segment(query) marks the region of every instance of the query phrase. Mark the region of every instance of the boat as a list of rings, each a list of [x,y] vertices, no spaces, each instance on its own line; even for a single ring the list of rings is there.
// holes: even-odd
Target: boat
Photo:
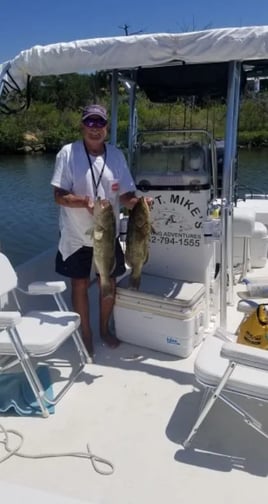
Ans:
[[[28,89],[31,77],[75,72],[110,71],[112,76],[111,123],[111,143],[117,144],[118,84],[123,82],[129,97],[129,163],[136,181],[138,194],[152,196],[154,202],[152,213],[155,229],[150,245],[150,259],[144,267],[141,287],[138,292],[128,291],[127,275],[118,280],[114,319],[117,335],[124,342],[114,351],[96,342],[96,363],[87,365],[84,372],[56,407],[55,414],[46,419],[28,417],[0,416],[0,424],[8,431],[16,430],[23,434],[24,443],[20,451],[26,458],[14,455],[1,465],[1,495],[13,502],[18,495],[37,501],[118,504],[177,502],[220,503],[241,501],[251,503],[265,495],[268,474],[266,441],[261,434],[268,412],[265,400],[267,360],[263,351],[235,344],[235,336],[241,321],[265,299],[265,282],[268,278],[268,209],[266,197],[259,198],[250,193],[237,198],[235,182],[238,119],[240,97],[246,89],[248,79],[266,77],[268,66],[268,25],[215,29],[173,34],[147,34],[72,41],[27,49],[0,66],[1,108],[15,113],[11,100],[17,95],[17,109],[28,106]],[[153,102],[175,103],[181,97],[225,99],[227,104],[225,137],[219,146],[211,131],[204,129],[183,128],[179,130],[139,131],[135,100],[137,88],[142,89]],[[35,281],[55,281],[53,248],[16,269],[21,288]],[[82,452],[87,442],[100,461],[112,462],[105,477],[93,466],[84,458],[59,457],[62,452]],[[72,367],[72,349],[67,345],[54,364],[55,387]],[[237,371],[226,395],[211,381],[215,374],[224,372],[229,361],[227,379],[235,367],[244,366],[241,376]],[[98,306],[93,304],[91,308],[95,333],[98,334]],[[202,385],[213,392],[207,403],[202,401]],[[3,310],[14,309],[10,299],[0,299]],[[158,149],[161,154],[162,164],[154,165],[154,152]],[[97,298],[96,286],[93,282],[90,296],[92,304]],[[237,390],[240,400],[235,404],[228,396]],[[64,301],[70,307],[70,291],[68,283]],[[219,147],[222,165],[221,182],[218,176]],[[123,244],[126,219],[122,217],[121,239]],[[264,391],[260,397],[254,393],[262,384]],[[262,297],[256,297],[256,284],[262,291]],[[250,402],[250,413],[242,406]],[[35,459],[40,453],[49,457]]]

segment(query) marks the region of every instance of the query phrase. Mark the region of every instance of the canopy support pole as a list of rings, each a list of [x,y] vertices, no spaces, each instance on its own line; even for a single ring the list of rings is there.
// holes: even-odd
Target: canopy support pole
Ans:
[[[236,152],[237,135],[239,108],[241,62],[234,61],[229,63],[228,89],[227,98],[227,113],[225,129],[225,138],[224,157],[221,212],[222,233],[221,246],[221,263],[220,306],[220,323],[221,327],[226,328],[227,320],[227,298],[229,303],[233,303],[233,204],[234,171]]]
[[[118,110],[118,71],[113,69],[112,73],[111,92],[112,96],[111,105],[111,127],[110,142],[113,146],[117,144],[117,132]]]

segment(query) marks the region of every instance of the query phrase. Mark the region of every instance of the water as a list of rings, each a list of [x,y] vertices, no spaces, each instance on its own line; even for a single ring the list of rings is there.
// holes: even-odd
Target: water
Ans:
[[[21,264],[37,254],[52,246],[56,246],[58,239],[58,210],[53,198],[53,190],[50,184],[54,166],[55,156],[51,155],[29,155],[25,156],[0,156],[0,186],[1,190],[0,207],[0,249],[7,254],[14,266]],[[253,152],[244,150],[239,152],[239,165],[238,178],[240,183],[268,193],[268,149]]]
[[[0,247],[3,252],[8,255],[14,266],[21,264],[37,254],[56,244],[58,239],[58,210],[53,198],[53,189],[50,183],[54,166],[55,156],[47,155],[0,156],[0,188],[1,192],[0,203]]]
[[[239,157],[238,182],[251,188],[255,192],[261,191],[262,192],[268,194],[268,149],[260,149],[262,150],[255,151],[239,150]]]

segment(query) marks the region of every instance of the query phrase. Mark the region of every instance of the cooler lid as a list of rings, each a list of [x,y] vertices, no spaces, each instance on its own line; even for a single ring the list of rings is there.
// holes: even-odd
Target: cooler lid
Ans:
[[[162,277],[143,273],[141,279],[140,287],[138,291],[129,289],[129,276],[126,276],[121,279],[117,285],[117,293],[120,297],[122,296],[134,299],[144,300],[144,302],[149,299],[169,303],[185,307],[189,307],[196,303],[205,292],[204,284],[195,282],[186,282],[178,279]]]

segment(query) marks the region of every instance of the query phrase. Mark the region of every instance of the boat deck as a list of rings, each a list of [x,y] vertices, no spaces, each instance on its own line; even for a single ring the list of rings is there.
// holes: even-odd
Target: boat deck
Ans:
[[[24,435],[22,452],[26,454],[55,453],[77,451],[86,451],[87,442],[94,454],[108,460],[114,464],[114,474],[105,476],[95,471],[89,460],[73,458],[24,459],[14,456],[0,465],[0,479],[6,483],[13,483],[91,503],[113,504],[182,503],[216,503],[237,502],[250,503],[266,494],[268,469],[267,445],[263,437],[243,423],[239,416],[222,403],[217,403],[200,429],[190,449],[184,451],[182,444],[196,417],[202,394],[194,378],[193,367],[198,348],[186,359],[181,359],[147,349],[123,343],[115,350],[102,346],[98,338],[98,308],[92,306],[93,325],[95,329],[96,363],[86,366],[85,370],[48,419],[7,416],[0,417],[0,423],[7,429],[16,429]],[[72,346],[68,342],[58,353],[55,361],[51,365],[51,375],[56,387],[61,385],[73,362]],[[228,330],[235,329],[242,316],[236,311],[237,294],[234,307],[228,307]],[[260,409],[262,420],[268,420],[268,408],[264,406]],[[96,284],[91,291],[91,300],[97,299]],[[235,292],[246,288],[240,285],[235,286]],[[266,276],[263,267],[257,274]]]

